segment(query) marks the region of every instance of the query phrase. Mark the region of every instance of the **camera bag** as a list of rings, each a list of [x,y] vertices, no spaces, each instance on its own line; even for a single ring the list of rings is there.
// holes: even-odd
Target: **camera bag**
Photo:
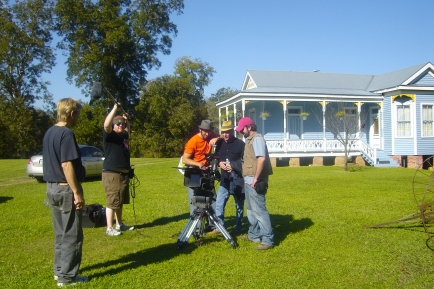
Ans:
[[[92,228],[103,227],[107,225],[106,218],[106,209],[100,204],[91,204],[84,206],[84,207],[82,211],[83,212],[82,219],[82,227],[87,228]]]

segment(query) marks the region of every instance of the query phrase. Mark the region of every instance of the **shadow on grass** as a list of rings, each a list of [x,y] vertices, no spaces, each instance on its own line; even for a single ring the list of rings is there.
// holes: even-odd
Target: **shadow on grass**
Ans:
[[[8,201],[13,199],[13,197],[0,196],[0,203],[4,203]]]
[[[175,216],[158,218],[152,222],[148,223],[144,223],[140,225],[138,225],[134,226],[138,229],[147,228],[156,226],[160,226],[165,225],[169,223],[176,222],[183,220],[185,220],[186,225],[190,217],[189,213],[184,213],[186,214],[183,214]]]
[[[99,273],[92,274],[88,274],[89,278],[94,278],[101,277],[109,275],[113,275],[121,273],[127,270],[135,269],[139,267],[144,266],[155,263],[160,263],[171,259],[177,256],[181,253],[191,253],[191,250],[176,250],[176,244],[165,244],[160,246],[140,251],[126,255],[118,259],[106,261],[92,265],[84,267],[81,270],[82,274],[86,271],[93,270],[97,270]]]
[[[289,234],[293,234],[304,230],[310,227],[315,223],[309,218],[304,218],[296,220],[292,215],[279,215],[273,214],[275,215],[270,215],[271,221],[273,227],[274,239],[275,246],[278,246],[281,242],[287,238]]]
[[[296,221],[292,215],[283,215],[271,214],[270,217],[273,228],[275,247],[281,242],[286,239],[289,234],[293,234],[306,229],[310,227],[314,224],[312,220],[308,218],[303,218]],[[235,228],[235,217],[230,217],[225,220],[225,225],[229,232]],[[248,221],[245,215],[243,222],[243,226],[245,229],[243,233],[247,233],[249,225]]]

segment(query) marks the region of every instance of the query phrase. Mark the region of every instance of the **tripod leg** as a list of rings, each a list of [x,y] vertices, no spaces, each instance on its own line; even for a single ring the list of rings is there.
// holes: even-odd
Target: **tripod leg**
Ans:
[[[238,245],[236,243],[232,238],[228,231],[227,231],[223,225],[221,225],[216,216],[216,215],[208,210],[206,210],[206,214],[208,215],[210,219],[214,224],[216,228],[220,231],[227,241],[231,244],[233,248],[237,248]]]
[[[182,249],[183,245],[187,243],[189,238],[193,234],[196,229],[198,223],[199,223],[201,216],[200,212],[195,212],[195,213],[189,220],[187,224],[181,233],[177,241],[177,249]],[[195,238],[197,239],[196,235]]]

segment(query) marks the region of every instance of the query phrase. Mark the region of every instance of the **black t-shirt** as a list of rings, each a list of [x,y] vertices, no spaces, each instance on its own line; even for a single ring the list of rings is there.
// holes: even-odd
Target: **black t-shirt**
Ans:
[[[103,169],[110,171],[126,170],[130,170],[130,153],[128,143],[129,134],[125,131],[120,135],[112,130],[110,134],[107,134],[103,129],[103,143],[105,159],[104,158]]]
[[[63,171],[62,164],[64,162],[71,161],[73,165],[77,180],[79,181],[83,181],[85,172],[81,162],[81,154],[72,130],[65,126],[57,126],[56,125],[48,129],[43,140],[43,179],[48,182],[67,182],[66,178]]]

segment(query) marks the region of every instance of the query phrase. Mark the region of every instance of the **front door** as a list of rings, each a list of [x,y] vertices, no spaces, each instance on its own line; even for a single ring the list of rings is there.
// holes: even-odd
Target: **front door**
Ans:
[[[370,127],[369,131],[370,141],[370,146],[373,148],[380,148],[380,116],[379,109],[380,108],[376,107],[370,109]]]
[[[287,109],[288,114],[287,121],[288,121],[287,126],[288,135],[293,138],[296,136],[300,139],[301,139],[302,129],[302,123],[300,120],[300,114],[302,110],[301,107],[288,107],[288,111]]]

